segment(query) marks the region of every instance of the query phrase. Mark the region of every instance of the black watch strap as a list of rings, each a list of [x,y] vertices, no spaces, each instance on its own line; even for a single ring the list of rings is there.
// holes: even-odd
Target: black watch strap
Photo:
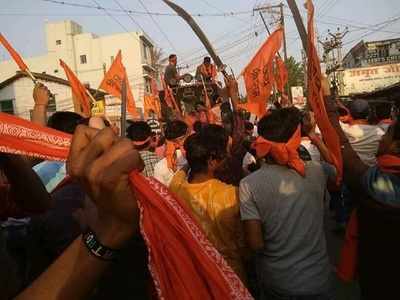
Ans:
[[[86,246],[90,253],[96,257],[102,260],[109,261],[114,261],[118,256],[120,251],[118,250],[112,249],[108,247],[101,244],[96,235],[91,229],[88,229],[84,235],[82,237],[83,242]]]

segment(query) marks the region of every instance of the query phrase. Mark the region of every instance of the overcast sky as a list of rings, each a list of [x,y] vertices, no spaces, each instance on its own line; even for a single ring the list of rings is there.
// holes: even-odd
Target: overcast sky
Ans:
[[[122,32],[126,29],[133,31],[140,30],[138,23],[165,53],[178,52],[180,63],[191,64],[198,61],[205,52],[200,42],[187,25],[177,16],[153,16],[157,26],[149,16],[144,14],[133,15],[136,25],[125,13],[111,12],[124,28],[102,11],[97,9],[74,7],[56,4],[41,0],[0,0],[0,30],[23,56],[29,57],[46,53],[44,27],[45,21],[71,19],[82,25],[85,31],[103,35]],[[223,12],[245,12],[236,16],[195,17],[227,65],[231,65],[237,75],[240,72],[267,36],[258,13],[254,15],[250,12],[257,5],[279,4],[279,1],[251,0],[176,0],[174,1],[192,13],[215,14]],[[337,27],[349,26],[350,33],[345,38],[345,50],[354,45],[365,34],[364,40],[375,40],[400,37],[400,11],[399,0],[315,0],[317,32],[324,38],[328,29],[335,31]],[[288,53],[300,59],[301,44],[289,9],[285,7],[285,13]],[[150,12],[170,13],[172,11],[160,0],[141,0]],[[119,8],[115,0],[65,0],[65,2],[95,5],[95,2],[106,8]],[[124,9],[139,11],[145,11],[139,0],[117,0]],[[272,30],[274,20],[270,13],[265,13],[266,18]],[[9,59],[5,50],[0,47],[0,60]],[[303,1],[297,1],[300,10],[304,15]],[[391,23],[383,23],[391,20]],[[163,34],[158,27],[162,28]]]

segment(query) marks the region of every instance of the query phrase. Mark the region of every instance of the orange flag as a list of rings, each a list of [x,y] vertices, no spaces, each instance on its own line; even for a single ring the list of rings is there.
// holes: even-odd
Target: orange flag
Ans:
[[[171,109],[175,111],[180,115],[182,114],[180,107],[178,106],[172,91],[170,87],[165,83],[164,77],[161,73],[161,80],[164,90],[164,99],[166,103]]]
[[[283,31],[281,27],[272,33],[242,72],[244,77],[248,100],[251,102],[258,102],[262,103],[263,114],[265,112],[265,104],[270,96],[274,79],[273,72],[273,59],[281,47],[283,38]]]
[[[308,13],[308,100],[315,115],[316,122],[322,134],[324,140],[328,148],[331,152],[337,172],[337,184],[339,184],[341,180],[343,171],[342,166],[342,161],[341,148],[339,138],[335,130],[330,123],[326,110],[324,102],[324,96],[321,84],[322,76],[319,59],[314,42],[315,37],[313,20],[314,18],[314,7],[311,0],[307,0],[306,4]]]
[[[288,72],[285,64],[281,58],[282,57],[276,56],[275,60],[276,70],[276,83],[278,91],[282,93],[280,94],[284,94],[285,90],[284,88],[288,80]]]
[[[126,70],[122,63],[122,58],[121,51],[120,49],[110,68],[105,75],[104,79],[101,83],[99,88],[116,97],[121,98],[121,92],[122,80],[126,80],[127,94],[127,110],[131,115],[132,117],[137,118],[141,117],[137,111],[134,98],[127,78]]]
[[[257,116],[259,119],[263,117],[261,106],[263,104],[256,102],[248,102],[244,103],[238,103],[238,107],[243,109]]]
[[[155,104],[156,113],[159,119],[160,117],[161,119],[161,107],[160,102],[159,93],[156,80],[153,78],[151,78],[151,92],[153,96],[154,102],[155,100],[154,106]]]
[[[83,113],[87,118],[91,115],[91,111],[89,97],[86,90],[85,86],[81,83],[77,77],[69,67],[60,59],[60,66],[63,68],[70,83],[73,95],[77,98],[79,102]]]
[[[28,69],[27,65],[26,65],[21,57],[17,52],[9,43],[4,36],[0,33],[0,41],[7,50],[19,67],[21,71],[27,71]]]

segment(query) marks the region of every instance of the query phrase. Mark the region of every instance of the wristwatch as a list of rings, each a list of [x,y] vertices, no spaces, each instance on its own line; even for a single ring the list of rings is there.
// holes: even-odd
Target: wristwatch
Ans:
[[[83,243],[84,243],[91,254],[100,259],[107,261],[113,261],[118,257],[120,250],[112,249],[108,247],[101,244],[96,235],[91,229],[88,229],[84,235],[82,237]]]

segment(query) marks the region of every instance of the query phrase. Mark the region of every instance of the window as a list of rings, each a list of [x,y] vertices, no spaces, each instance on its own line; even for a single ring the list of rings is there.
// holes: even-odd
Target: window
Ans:
[[[81,64],[86,64],[87,62],[87,60],[86,55],[80,55],[80,60]]]
[[[148,55],[147,50],[148,52],[148,48],[147,45],[143,43],[143,55],[145,60],[147,60]]]
[[[56,40],[56,45],[61,45],[61,40]]]
[[[55,68],[54,73],[58,73],[58,69],[56,69]]]
[[[14,110],[13,99],[8,99],[10,100],[4,100],[0,101],[0,111],[6,113],[10,114],[14,114]]]
[[[112,56],[110,57],[111,65],[114,61],[114,56]]]

